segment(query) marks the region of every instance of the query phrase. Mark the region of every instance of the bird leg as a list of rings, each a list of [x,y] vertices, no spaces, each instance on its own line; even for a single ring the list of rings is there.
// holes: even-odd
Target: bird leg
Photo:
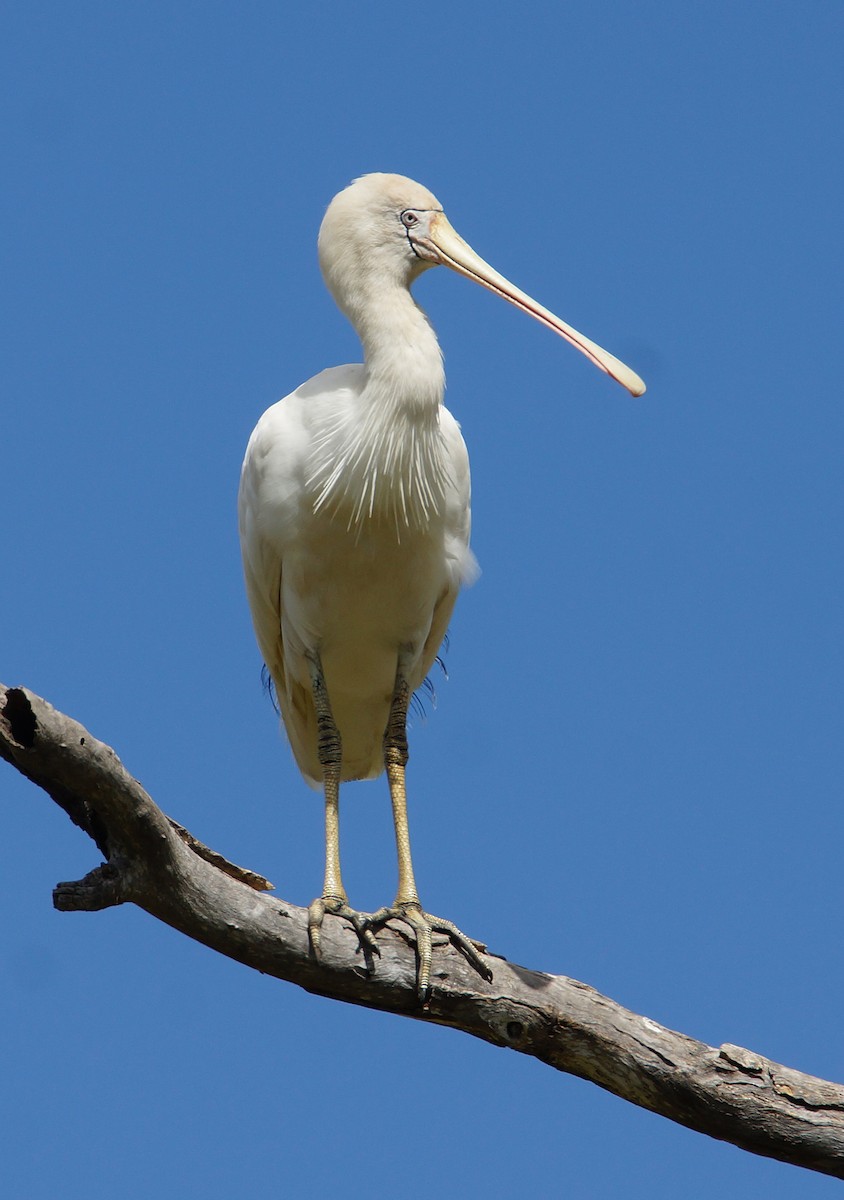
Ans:
[[[486,946],[465,936],[452,922],[425,912],[420,903],[413,870],[407,812],[406,779],[406,765],[408,760],[407,715],[411,692],[399,664],[384,740],[384,758],[392,805],[397,849],[399,878],[397,894],[393,906],[380,909],[369,920],[370,928],[377,929],[391,919],[401,920],[413,929],[416,940],[418,964],[417,977],[417,991],[421,1003],[425,1003],[429,994],[432,957],[432,936],[434,932],[444,933],[485,979],[492,980],[492,973],[477,952]]]
[[[317,719],[318,755],[323,771],[325,807],[325,836],[326,850],[324,883],[322,895],[311,903],[308,910],[308,929],[310,945],[315,958],[319,958],[320,932],[326,912],[348,919],[353,926],[365,952],[378,950],[366,916],[350,908],[341,875],[339,843],[339,792],[342,756],[341,736],[333,717],[320,659],[316,651],[308,655],[314,703]]]

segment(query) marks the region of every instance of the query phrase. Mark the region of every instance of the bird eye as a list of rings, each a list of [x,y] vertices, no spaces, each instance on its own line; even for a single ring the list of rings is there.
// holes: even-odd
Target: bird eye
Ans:
[[[409,229],[417,224],[419,220],[418,216],[412,210],[406,210],[402,213],[400,218],[404,226]]]

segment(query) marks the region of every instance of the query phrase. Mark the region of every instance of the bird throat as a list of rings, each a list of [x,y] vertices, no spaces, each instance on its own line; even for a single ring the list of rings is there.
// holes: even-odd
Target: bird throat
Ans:
[[[358,388],[349,389],[343,401],[326,414],[319,435],[314,439],[309,476],[314,513],[326,515],[358,531],[369,523],[393,529],[399,542],[405,532],[427,530],[444,516],[448,481],[448,458],[440,422],[445,383],[442,356],[436,335],[422,309],[414,301],[406,287],[370,291],[365,303],[345,309],[362,340],[365,358]]]
[[[361,392],[339,411],[314,443],[308,481],[313,500],[313,512],[345,524],[350,531],[372,524],[394,530],[399,542],[405,533],[423,531],[443,518],[448,480],[447,457],[440,425],[441,391],[428,395],[424,404],[417,388],[412,391],[411,403],[405,403],[405,388],[380,378],[369,376]]]

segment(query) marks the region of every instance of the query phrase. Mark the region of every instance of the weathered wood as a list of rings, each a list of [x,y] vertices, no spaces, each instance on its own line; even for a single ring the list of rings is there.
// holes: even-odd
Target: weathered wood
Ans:
[[[528,970],[491,955],[493,982],[485,983],[453,946],[437,946],[430,1001],[421,1008],[415,996],[415,953],[405,931],[387,926],[378,936],[379,957],[366,962],[354,933],[343,920],[326,920],[322,935],[320,963],[308,953],[307,911],[266,894],[267,880],[225,861],[162,813],[110,748],[27,689],[0,687],[0,755],[48,793],[97,844],[107,861],[80,881],[56,885],[53,903],[62,910],[91,911],[130,901],[187,935],[248,966],[321,995],[438,1023],[535,1057],[557,1069],[585,1078],[629,1101],[744,1149],[844,1179],[844,1088],[775,1063],[729,1043],[716,1049],[629,1011],[581,982]]]

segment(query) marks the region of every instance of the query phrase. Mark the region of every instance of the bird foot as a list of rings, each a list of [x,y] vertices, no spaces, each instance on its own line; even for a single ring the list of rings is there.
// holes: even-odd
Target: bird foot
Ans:
[[[461,952],[480,975],[488,981],[492,980],[492,972],[478,953],[486,950],[485,944],[465,936],[453,922],[425,912],[418,902],[405,902],[382,908],[368,917],[367,922],[368,931],[375,931],[381,928],[390,920],[398,920],[411,927],[415,935],[417,952],[417,993],[421,1004],[425,1004],[429,997],[433,942],[431,937],[435,933],[445,934],[450,942]]]
[[[320,957],[320,935],[324,917],[326,913],[344,918],[351,924],[357,934],[360,945],[367,959],[380,954],[371,926],[370,915],[353,910],[344,898],[333,896],[325,896],[315,899],[308,907],[308,933],[311,952],[318,961]]]
[[[371,966],[371,957],[380,953],[374,934],[392,920],[400,921],[411,928],[415,937],[417,953],[417,994],[421,1005],[429,999],[434,933],[443,934],[461,952],[480,975],[488,981],[492,980],[492,972],[480,956],[487,949],[484,943],[468,937],[451,921],[425,912],[418,902],[398,903],[369,914],[352,909],[344,898],[333,896],[322,896],[313,901],[308,910],[308,931],[311,950],[316,960],[320,959],[320,934],[325,915],[329,914],[346,919],[355,930],[362,950]]]

